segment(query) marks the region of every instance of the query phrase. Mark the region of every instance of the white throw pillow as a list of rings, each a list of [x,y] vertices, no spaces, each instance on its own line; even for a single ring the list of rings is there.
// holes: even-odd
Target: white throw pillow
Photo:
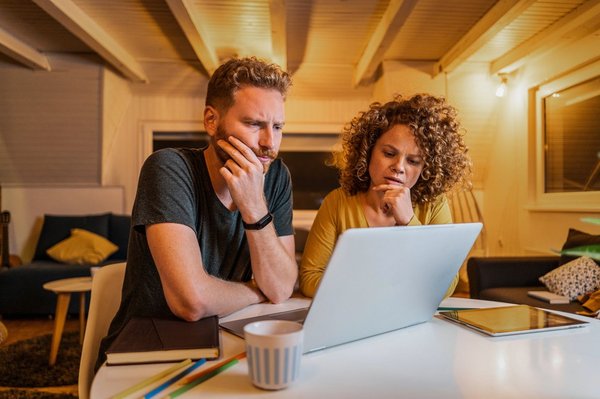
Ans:
[[[590,293],[600,289],[600,267],[595,261],[588,257],[580,257],[557,268],[538,278],[551,292],[568,297],[571,300],[575,300],[578,296]]]

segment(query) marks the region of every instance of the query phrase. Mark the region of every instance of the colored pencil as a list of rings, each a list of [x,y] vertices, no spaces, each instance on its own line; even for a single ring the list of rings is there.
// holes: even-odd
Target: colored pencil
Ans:
[[[246,357],[246,352],[242,352],[238,354],[230,357],[218,363],[211,367],[201,371],[182,380],[181,383],[185,385],[192,382],[197,379],[200,378],[209,373],[216,370],[235,359],[240,360]]]
[[[184,370],[166,381],[143,396],[144,399],[149,399],[155,396],[162,391],[177,381],[181,379],[205,363],[207,359],[200,359],[190,367]]]
[[[179,396],[205,381],[215,376],[236,364],[240,361],[236,358],[232,358],[232,359],[225,363],[221,362],[220,366],[209,372],[202,372],[197,375],[196,374],[196,378],[182,387],[172,392],[164,397],[169,399],[173,399]]]
[[[187,359],[161,372],[156,374],[115,395],[112,399],[121,399],[155,382],[179,369],[188,365],[192,363],[191,359]]]

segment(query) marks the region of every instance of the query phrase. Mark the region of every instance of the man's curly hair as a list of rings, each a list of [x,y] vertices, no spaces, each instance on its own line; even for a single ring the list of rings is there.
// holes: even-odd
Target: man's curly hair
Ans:
[[[470,185],[471,162],[467,154],[468,150],[463,140],[462,129],[458,120],[456,110],[442,98],[426,94],[417,94],[407,100],[398,95],[393,100],[382,105],[378,102],[371,104],[368,111],[362,112],[346,125],[342,134],[343,152],[334,157],[334,165],[340,170],[340,184],[346,193],[354,195],[360,192],[365,192],[370,188],[369,163],[374,145],[381,135],[397,124],[407,125],[412,131],[425,163],[420,177],[411,190],[411,198],[414,204],[431,202],[439,195],[449,191],[458,184]]]
[[[252,86],[267,89],[273,89],[278,91],[285,98],[288,89],[291,84],[291,79],[290,75],[275,64],[270,64],[255,57],[248,57],[244,58],[233,58],[219,66],[210,79],[208,83],[206,102],[206,106],[211,106],[223,112],[227,111],[234,104],[234,95],[237,90],[244,86]]]

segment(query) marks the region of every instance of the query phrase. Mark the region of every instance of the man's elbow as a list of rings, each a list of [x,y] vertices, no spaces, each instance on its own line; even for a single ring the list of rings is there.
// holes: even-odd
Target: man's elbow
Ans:
[[[269,300],[271,302],[275,304],[283,302],[290,298],[293,292],[293,286],[289,286],[291,287],[282,287],[278,289],[275,289],[268,293],[269,294],[265,293],[265,295]]]
[[[194,301],[183,301],[178,303],[174,305],[170,305],[171,311],[179,318],[191,322],[195,321],[210,315],[209,310],[207,304],[206,304],[200,300]]]

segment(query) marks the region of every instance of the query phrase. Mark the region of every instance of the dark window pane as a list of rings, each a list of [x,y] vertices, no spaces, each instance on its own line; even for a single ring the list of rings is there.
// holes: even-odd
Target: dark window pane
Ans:
[[[153,152],[165,148],[203,148],[209,145],[209,136],[204,132],[153,132]]]
[[[550,95],[544,98],[544,109],[545,193],[596,191],[600,191],[600,117],[600,78],[596,78],[568,88]]]
[[[289,168],[292,179],[294,200],[294,209],[301,209],[314,210],[318,209],[323,199],[328,192],[339,186],[337,169],[327,164],[331,156],[330,152],[316,151],[282,151],[279,156]]]

